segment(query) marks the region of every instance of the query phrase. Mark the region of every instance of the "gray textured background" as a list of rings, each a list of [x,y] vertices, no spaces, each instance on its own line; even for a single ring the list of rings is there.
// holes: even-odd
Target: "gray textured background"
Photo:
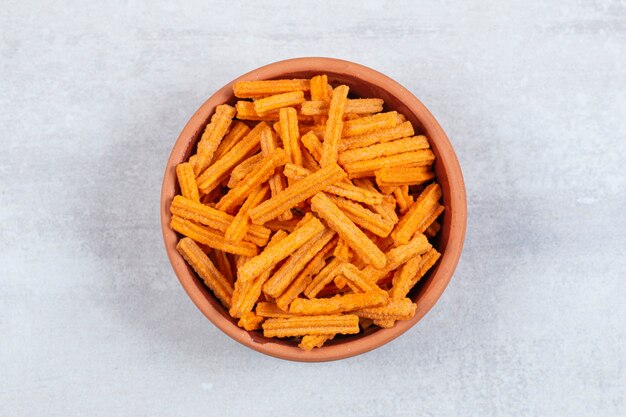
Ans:
[[[0,416],[164,415],[315,415],[622,416],[626,414],[626,285],[626,3],[622,1],[480,1],[474,0],[400,4],[364,1],[299,4],[232,2],[223,4],[195,1],[179,7],[169,2],[2,2],[0,31]],[[237,75],[272,61],[296,56],[331,56],[356,61],[384,72],[410,89],[431,109],[451,138],[465,175],[469,201],[468,235],[462,260],[448,290],[428,316],[400,339],[371,353],[333,364],[296,364],[265,357],[230,340],[207,321],[184,294],[166,258],[159,227],[158,204],[162,173],[170,148],[187,119],[210,94]]]

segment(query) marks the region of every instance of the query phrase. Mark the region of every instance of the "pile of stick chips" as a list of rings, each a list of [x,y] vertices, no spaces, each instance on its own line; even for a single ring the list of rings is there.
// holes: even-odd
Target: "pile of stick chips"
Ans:
[[[375,98],[350,98],[347,85],[331,86],[325,74],[313,78],[239,82],[234,85],[234,95],[240,99],[235,106],[218,105],[198,143],[196,153],[176,168],[181,193],[171,201],[171,228],[183,236],[176,248],[244,330],[262,330],[266,337],[299,338],[299,346],[306,351],[320,346],[338,334],[355,334],[372,325],[388,328],[415,315],[416,305],[406,295],[441,256],[426,238],[435,236],[440,228],[437,218],[443,213],[442,194],[431,166],[435,159],[426,137],[415,134],[412,124],[398,111],[383,111],[383,100]]]

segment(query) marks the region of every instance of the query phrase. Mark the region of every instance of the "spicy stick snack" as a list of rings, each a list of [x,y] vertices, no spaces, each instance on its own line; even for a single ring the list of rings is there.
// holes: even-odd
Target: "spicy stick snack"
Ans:
[[[437,220],[445,209],[432,165],[435,159],[428,138],[415,132],[414,126],[401,113],[387,108],[380,97],[356,97],[347,85],[333,84],[327,75],[320,74],[308,79],[238,81],[233,88],[237,102],[217,106],[203,131],[195,154],[175,168],[181,192],[171,201],[171,228],[183,236],[176,248],[198,276],[228,310],[234,321],[244,330],[262,332],[265,337],[289,338],[303,350],[315,349],[339,335],[355,334],[371,326],[388,328],[415,315],[417,305],[408,297],[414,287],[441,258],[432,241],[441,227]]]

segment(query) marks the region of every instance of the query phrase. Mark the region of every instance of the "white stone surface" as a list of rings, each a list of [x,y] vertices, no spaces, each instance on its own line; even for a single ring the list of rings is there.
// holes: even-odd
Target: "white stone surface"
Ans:
[[[622,1],[576,1],[296,2],[138,2],[3,1],[0,31],[0,416],[143,416],[274,415],[587,416],[626,416],[626,167],[626,3]],[[369,354],[333,363],[301,364],[272,359],[240,346],[211,325],[186,297],[167,260],[160,235],[158,206],[162,172],[172,144],[190,115],[212,92],[241,73],[270,62],[296,56],[332,56],[360,62],[388,74],[414,92],[432,111],[452,139],[464,172],[468,191],[469,223],[464,255],[448,290],[424,320],[398,340]]]

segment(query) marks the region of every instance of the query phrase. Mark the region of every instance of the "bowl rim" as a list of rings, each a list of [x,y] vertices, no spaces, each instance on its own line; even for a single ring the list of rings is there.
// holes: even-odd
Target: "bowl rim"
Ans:
[[[408,90],[390,77],[363,65],[341,59],[321,57],[301,57],[274,62],[243,74],[221,88],[208,98],[188,121],[174,144],[166,165],[160,197],[161,225],[166,252],[176,275],[187,294],[202,313],[219,329],[234,340],[256,351],[281,359],[304,362],[320,362],[342,359],[362,354],[382,346],[403,334],[423,318],[439,299],[450,281],[461,256],[466,230],[467,214],[465,185],[458,159],[446,134],[429,110]],[[430,141],[437,141],[437,146],[446,157],[439,160],[445,168],[450,188],[456,191],[449,196],[454,207],[450,220],[450,233],[445,250],[428,281],[428,292],[418,305],[415,316],[411,319],[396,322],[394,327],[377,331],[336,345],[329,345],[310,351],[304,351],[295,346],[277,342],[260,341],[254,333],[240,328],[217,309],[224,309],[192,272],[175,247],[178,240],[177,234],[169,226],[171,216],[168,209],[175,192],[176,181],[175,166],[183,160],[190,146],[206,123],[216,106],[232,99],[232,85],[241,80],[277,78],[283,74],[311,71],[340,73],[365,80],[382,88],[393,95],[403,97],[402,102],[420,122],[428,133]]]

